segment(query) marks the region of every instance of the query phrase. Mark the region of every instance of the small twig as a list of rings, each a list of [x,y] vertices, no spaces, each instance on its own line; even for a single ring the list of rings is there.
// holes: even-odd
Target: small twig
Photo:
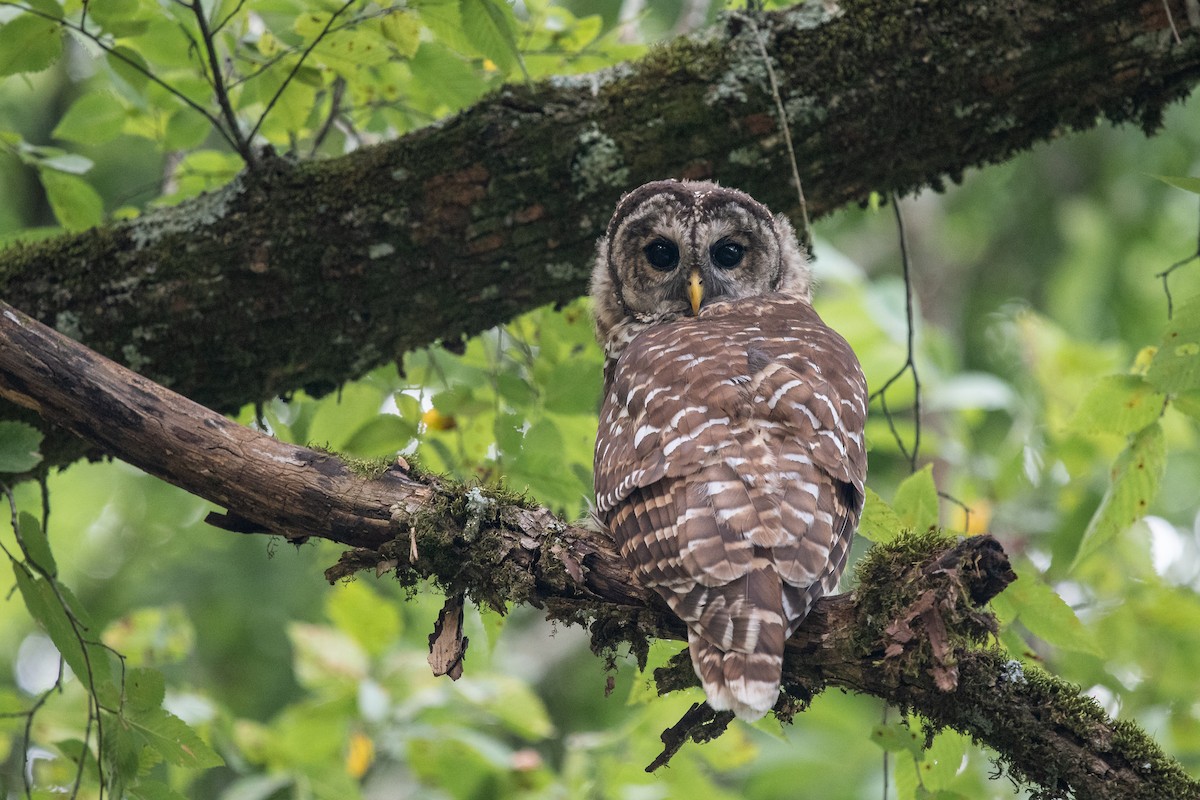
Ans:
[[[870,395],[870,400],[879,399],[890,429],[900,448],[902,455],[909,461],[911,469],[915,472],[919,458],[921,434],[921,385],[915,359],[915,329],[914,298],[909,251],[904,223],[897,195],[893,192],[890,197],[898,230],[906,304],[906,360],[899,370],[889,378],[881,388]],[[886,402],[886,391],[907,372],[911,374],[914,390],[913,408],[914,428],[913,446],[911,452],[907,450],[895,426]]]
[[[215,34],[209,30],[204,10],[199,0],[187,4],[196,18],[211,74],[210,82],[234,143],[234,147],[247,165],[253,167],[256,160],[248,139],[243,138],[237,116],[232,106],[224,79],[222,75],[214,38]]]
[[[1173,297],[1169,284],[1169,276],[1176,270],[1200,258],[1200,250],[1198,252],[1174,263],[1164,271],[1156,274],[1162,283],[1167,302],[1167,316],[1168,320],[1172,320],[1174,308]]]
[[[232,54],[234,58],[255,66],[254,70],[243,74],[235,80],[231,80],[227,83],[231,89],[252,80],[265,72],[280,61],[301,51],[301,47],[297,45],[283,48],[265,60],[255,60],[252,51],[236,51]],[[322,36],[353,28],[364,22],[375,18],[387,16],[397,9],[396,5],[372,12],[358,14],[348,19],[341,24],[333,26],[322,32]]]
[[[1198,225],[1197,244],[1196,252],[1189,256],[1174,263],[1165,270],[1154,275],[1161,280],[1167,301],[1167,312],[1168,320],[1173,319],[1173,312],[1174,308],[1173,297],[1169,284],[1169,276],[1178,269],[1200,258],[1200,225]]]
[[[341,102],[345,92],[346,84],[344,79],[339,76],[334,81],[332,86],[329,112],[321,128],[314,138],[309,154],[310,159],[315,156],[319,148],[332,129],[337,118],[341,111]]]
[[[220,32],[229,22],[234,17],[241,11],[246,1],[247,0],[238,0],[234,8],[218,23],[212,28],[211,32],[214,36]]]
[[[358,0],[346,0],[340,8],[333,12],[321,31],[302,53],[267,104],[259,118],[249,133],[248,139],[252,140],[273,108],[296,75],[307,58],[329,32],[335,20]]]
[[[29,766],[29,745],[32,740],[32,728],[34,719],[41,708],[57,690],[61,693],[65,661],[60,655],[58,673],[55,683],[40,694],[26,713],[26,721],[21,742],[21,750],[24,756],[21,767],[23,784],[26,800],[32,800],[31,770]]]
[[[939,498],[944,500],[960,508],[964,512],[963,532],[969,532],[972,512],[971,508],[965,503],[949,493],[939,490],[937,493]]]
[[[225,130],[221,120],[206,109],[132,59],[120,52],[98,35],[86,30],[83,26],[28,6],[12,3],[0,3],[0,5],[8,5],[38,17],[52,21],[87,38],[107,53],[133,69],[164,89],[170,94],[205,117],[216,131],[232,148],[237,149],[237,141]]]

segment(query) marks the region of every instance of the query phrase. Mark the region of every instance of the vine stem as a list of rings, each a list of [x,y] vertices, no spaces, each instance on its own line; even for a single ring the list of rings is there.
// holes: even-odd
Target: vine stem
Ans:
[[[801,220],[799,240],[807,256],[812,257],[812,236],[807,206],[790,131],[790,127],[773,66],[766,47],[764,37],[751,12],[748,19],[764,63],[776,111],[789,159],[794,184],[797,190]]]
[[[890,377],[881,388],[870,395],[871,400],[878,398],[887,422],[904,458],[909,462],[911,470],[916,472],[921,440],[921,384],[915,358],[915,307],[911,271],[911,262],[905,227],[898,197],[893,191],[890,196],[899,236],[903,280],[905,288],[906,334],[906,360],[899,370]],[[914,436],[911,452],[906,446],[895,425],[893,416],[888,406],[886,396],[888,389],[907,373],[911,374],[914,391],[914,397],[912,410],[914,421]]]

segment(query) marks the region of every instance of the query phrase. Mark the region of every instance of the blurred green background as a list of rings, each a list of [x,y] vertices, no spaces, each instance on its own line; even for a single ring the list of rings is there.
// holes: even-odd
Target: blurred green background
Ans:
[[[793,725],[737,723],[714,744],[686,747],[665,771],[646,776],[659,736],[698,695],[658,698],[627,656],[609,673],[581,630],[547,625],[535,610],[467,611],[468,653],[462,680],[433,679],[425,662],[427,640],[442,600],[432,591],[409,596],[384,575],[330,588],[321,577],[339,549],[227,534],[202,524],[207,504],[119,463],[77,464],[49,478],[49,535],[60,577],[131,665],[164,674],[167,709],[196,728],[225,764],[203,771],[143,758],[129,795],[216,798],[740,798],[1015,797],[1022,793],[992,773],[989,753],[945,733],[926,754],[884,753],[871,739],[877,726],[902,722],[874,699],[828,690]],[[1147,515],[1076,558],[1132,431],[1106,422],[1129,395],[1110,391],[1117,375],[1138,377],[1169,320],[1160,272],[1197,251],[1200,198],[1154,177],[1200,175],[1200,102],[1172,107],[1158,136],[1106,127],[1043,144],[1003,165],[968,173],[961,186],[901,199],[919,317],[916,354],[924,412],[920,453],[944,495],[941,523],[952,531],[995,533],[1013,557],[1021,580],[995,603],[1012,653],[1078,684],[1113,714],[1138,721],[1194,774],[1200,774],[1200,559],[1197,547],[1200,465],[1194,402],[1185,393],[1157,420],[1165,450]],[[362,456],[406,455],[434,471],[524,491],[572,519],[586,511],[601,369],[585,300],[559,310],[541,309],[470,341],[461,356],[433,346],[375,372],[323,399],[300,395],[266,405],[263,423],[278,437]],[[651,44],[713,21],[722,3],[595,1],[478,3],[414,2],[399,10],[354,3],[348,26],[322,44],[260,129],[277,148],[321,158],[390,138],[455,112],[505,80],[589,71],[636,56]],[[9,244],[173,203],[231,179],[241,163],[204,119],[87,38],[72,34],[58,53],[14,55],[47,63],[0,79],[0,238]],[[872,387],[880,387],[904,363],[906,329],[897,229],[890,204],[874,204],[816,221],[818,310],[859,352]],[[43,795],[73,785],[70,741],[85,738],[86,703],[77,678],[46,696],[58,673],[57,654],[13,590],[0,605],[0,713],[47,698],[32,721],[34,784]],[[238,113],[256,120],[294,54],[339,4],[291,0],[209,4],[233,75],[260,77],[235,84]],[[98,1],[87,24],[109,48],[121,46],[182,92],[201,99],[211,94],[182,35],[191,13],[180,3]],[[870,487],[886,501],[911,471],[876,404],[870,429]],[[20,794],[24,716],[0,720],[0,797]],[[911,445],[912,385],[904,378],[887,395],[898,432]],[[1169,279],[1178,312],[1200,287],[1200,263],[1190,263]],[[344,48],[357,37],[384,44],[379,62],[351,63]],[[30,12],[0,4],[0,65],[17,40],[3,33]],[[15,487],[17,507],[39,516],[42,490],[29,482]],[[335,85],[345,98],[338,122],[322,135]],[[501,21],[489,33],[468,20],[489,8]],[[667,659],[679,645],[658,644],[651,661]],[[19,554],[13,532],[5,525],[0,543]],[[93,777],[79,795],[97,796]]]

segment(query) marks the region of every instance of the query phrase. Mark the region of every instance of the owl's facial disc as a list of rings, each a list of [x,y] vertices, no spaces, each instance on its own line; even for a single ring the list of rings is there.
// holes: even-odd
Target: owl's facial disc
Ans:
[[[624,321],[647,325],[699,314],[711,303],[781,293],[807,302],[810,298],[810,275],[803,252],[786,217],[773,217],[766,208],[745,193],[707,182],[666,180],[645,184],[622,197],[598,246],[591,286],[598,336],[603,342]]]

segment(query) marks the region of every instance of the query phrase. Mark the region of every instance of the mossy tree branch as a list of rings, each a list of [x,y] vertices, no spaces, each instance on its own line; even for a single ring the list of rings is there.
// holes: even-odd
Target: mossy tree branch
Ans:
[[[332,582],[365,570],[392,571],[405,586],[432,580],[450,597],[465,597],[503,612],[511,604],[533,604],[555,620],[589,626],[597,653],[628,643],[644,662],[649,637],[684,638],[682,624],[654,594],[640,591],[605,533],[565,524],[548,511],[516,498],[421,475],[399,462],[366,473],[336,456],[288,444],[236,424],[108,360],[0,302],[0,397],[30,409],[117,457],[229,509],[209,520],[236,531],[280,534],[294,540],[317,536],[353,546],[325,575]],[[995,621],[979,608],[1014,579],[1003,551],[992,537],[973,537],[961,543],[933,533],[900,537],[893,545],[873,548],[858,569],[859,587],[854,593],[823,599],[788,646],[784,686],[797,701],[781,700],[776,713],[786,720],[828,685],[875,695],[942,726],[952,727],[993,748],[1016,778],[1036,784],[1042,797],[1176,798],[1200,796],[1200,787],[1133,724],[1113,721],[1078,690],[987,647]],[[685,655],[655,675],[663,692],[696,683]],[[669,750],[687,736],[716,734],[722,726],[686,721],[665,735]]]
[[[593,243],[621,191],[663,176],[710,177],[739,186],[778,211],[797,204],[782,136],[757,35],[772,59],[811,213],[818,216],[877,191],[903,193],[957,178],[968,168],[1003,161],[1032,144],[1105,120],[1156,129],[1166,105],[1188,93],[1200,74],[1200,31],[1188,28],[1185,0],[1107,0],[1053,5],[1031,0],[844,0],[838,4],[812,3],[760,17],[753,26],[736,13],[708,31],[658,47],[640,61],[592,75],[505,88],[445,123],[337,159],[303,162],[264,156],[257,167],[223,189],[174,208],[0,253],[0,296],[43,321],[211,408],[227,411],[301,387],[324,391],[435,339],[452,342],[545,303],[569,301],[584,290]],[[52,462],[64,463],[79,455],[79,446],[53,439],[48,449]]]

